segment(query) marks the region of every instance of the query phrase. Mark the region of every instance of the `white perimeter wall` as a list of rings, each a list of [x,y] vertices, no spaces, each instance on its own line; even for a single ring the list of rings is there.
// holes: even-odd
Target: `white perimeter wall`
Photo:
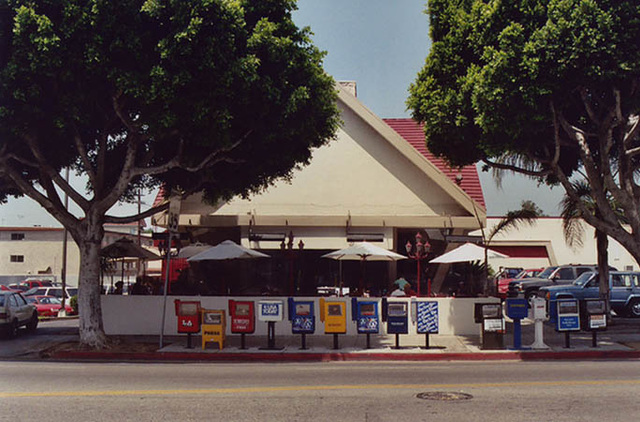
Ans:
[[[159,335],[162,316],[163,296],[134,296],[102,295],[103,322],[106,335]],[[430,301],[437,301],[439,305],[439,335],[479,335],[479,325],[474,322],[474,302],[499,303],[497,298],[431,298]],[[227,315],[227,335],[231,334],[229,325],[228,306],[229,297],[169,296],[166,301],[166,315],[164,327],[164,335],[178,335],[174,303],[174,299],[200,301],[202,307],[208,309],[223,309]],[[285,308],[285,320],[276,323],[276,335],[291,335],[291,324],[286,315],[287,297],[232,297],[231,299],[257,302],[261,300],[283,300]],[[315,301],[314,310],[316,318],[316,335],[324,335],[324,327],[319,318],[319,297],[295,297],[300,301]],[[324,298],[328,300],[344,300],[347,305],[347,335],[357,335],[357,327],[351,319],[351,298]],[[267,335],[267,323],[258,321],[256,316],[256,328],[255,335]],[[416,333],[416,328],[410,318],[409,333]],[[386,323],[381,323],[381,333],[386,332]],[[410,303],[409,298],[393,298],[393,300],[405,300]],[[379,297],[368,299],[380,301]]]

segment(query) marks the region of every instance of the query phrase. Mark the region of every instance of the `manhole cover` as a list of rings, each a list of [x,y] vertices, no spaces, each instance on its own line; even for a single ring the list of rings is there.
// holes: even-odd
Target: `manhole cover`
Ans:
[[[465,393],[455,392],[425,392],[417,394],[417,398],[427,400],[453,401],[465,400],[469,400],[474,397],[469,394]]]

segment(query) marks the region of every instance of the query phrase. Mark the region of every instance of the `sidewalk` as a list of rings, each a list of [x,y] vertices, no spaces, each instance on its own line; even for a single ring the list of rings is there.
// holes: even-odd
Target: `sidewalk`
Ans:
[[[119,343],[110,349],[102,351],[83,351],[73,347],[53,347],[45,353],[47,358],[58,360],[88,360],[143,361],[233,361],[238,362],[275,361],[279,362],[392,360],[399,361],[488,360],[624,359],[640,359],[640,331],[633,327],[610,327],[608,331],[597,333],[597,347],[592,347],[592,334],[587,332],[572,333],[570,337],[570,349],[565,348],[565,336],[546,324],[544,330],[544,341],[550,348],[545,350],[509,350],[513,345],[512,324],[507,323],[507,332],[504,337],[505,350],[482,350],[480,336],[429,335],[430,349],[425,349],[425,336],[416,334],[400,335],[400,349],[395,349],[395,335],[371,335],[370,349],[366,349],[366,335],[350,336],[338,335],[339,349],[333,349],[333,335],[314,335],[306,337],[307,350],[301,350],[301,336],[275,334],[275,350],[265,350],[268,342],[266,336],[245,335],[245,350],[240,348],[240,335],[227,336],[224,349],[218,351],[217,344],[210,344],[203,351],[199,335],[192,338],[192,348],[187,348],[187,336],[164,336],[164,347],[159,348],[159,336],[137,336],[119,337]],[[522,345],[526,347],[534,341],[534,324],[524,323],[522,329]]]

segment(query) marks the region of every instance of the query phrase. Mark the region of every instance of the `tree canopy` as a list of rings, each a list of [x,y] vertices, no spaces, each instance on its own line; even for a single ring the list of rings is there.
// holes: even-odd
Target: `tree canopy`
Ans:
[[[117,201],[130,198],[138,188],[164,185],[167,192],[176,187],[185,194],[203,192],[206,199],[212,201],[261,190],[278,178],[290,176],[291,169],[309,162],[311,149],[322,145],[334,136],[339,120],[334,82],[322,69],[323,54],[311,43],[309,29],[297,29],[290,16],[295,7],[295,0],[122,0],[0,0],[0,32],[5,53],[0,56],[0,197],[25,194],[37,201],[67,228],[81,249],[80,314],[98,306],[83,296],[83,290],[97,292],[95,248],[102,240],[104,222],[128,222],[140,217],[117,218],[105,214]],[[87,192],[77,192],[59,175],[65,166],[88,176]],[[85,214],[77,217],[68,212],[59,198],[64,192]]]
[[[640,74],[640,6],[636,0],[429,0],[428,7],[433,45],[424,67],[411,87],[408,103],[415,119],[425,123],[426,142],[431,151],[447,159],[454,165],[465,165],[481,160],[494,169],[516,171],[548,183],[561,184],[586,222],[617,240],[640,262],[640,187],[637,183],[639,141]],[[590,201],[585,202],[578,185],[581,181],[590,186]]]

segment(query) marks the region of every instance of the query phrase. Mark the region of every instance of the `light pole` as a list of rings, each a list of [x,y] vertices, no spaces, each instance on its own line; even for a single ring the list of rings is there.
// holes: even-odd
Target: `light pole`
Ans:
[[[293,248],[294,246],[294,236],[291,230],[286,244],[284,240],[280,244],[281,249],[288,261],[289,267],[289,286],[290,296],[294,296],[296,291],[294,272],[294,261],[296,258],[296,253]],[[299,253],[301,254],[304,247],[304,243],[301,239],[298,244]]]
[[[406,251],[409,258],[416,260],[417,264],[417,295],[420,296],[421,268],[421,260],[426,258],[430,250],[431,246],[428,240],[423,243],[422,239],[422,235],[418,232],[415,237],[415,248],[409,239],[405,245]],[[431,297],[431,285],[430,280],[428,280],[427,289],[427,295]]]

